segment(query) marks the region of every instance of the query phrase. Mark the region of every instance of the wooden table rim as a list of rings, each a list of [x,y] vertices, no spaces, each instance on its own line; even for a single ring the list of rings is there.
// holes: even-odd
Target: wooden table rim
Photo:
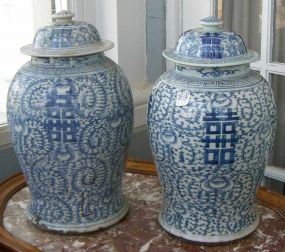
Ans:
[[[33,246],[21,240],[14,236],[5,229],[3,223],[3,217],[5,208],[7,203],[12,196],[17,192],[26,186],[25,178],[21,172],[9,178],[0,184],[0,250],[20,252],[40,252],[40,250]],[[257,194],[257,202],[270,208],[276,212],[285,219],[285,196],[269,190],[270,189],[263,187],[259,187]],[[125,173],[126,172],[149,175],[157,175],[154,163],[149,162],[140,160],[129,159],[126,163]]]

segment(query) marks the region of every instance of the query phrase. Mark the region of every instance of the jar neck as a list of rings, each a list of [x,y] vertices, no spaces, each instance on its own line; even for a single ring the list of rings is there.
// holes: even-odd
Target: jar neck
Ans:
[[[250,65],[248,64],[239,65],[235,66],[217,67],[199,67],[189,66],[178,64],[177,63],[175,70],[177,73],[192,77],[210,79],[222,79],[240,77],[249,74],[250,70]]]
[[[70,57],[44,57],[34,57],[34,55],[31,59],[31,63],[37,65],[43,66],[66,67],[70,67],[75,66],[79,64],[86,64],[99,61],[103,59],[104,55],[104,53],[97,53],[95,54],[82,56]]]

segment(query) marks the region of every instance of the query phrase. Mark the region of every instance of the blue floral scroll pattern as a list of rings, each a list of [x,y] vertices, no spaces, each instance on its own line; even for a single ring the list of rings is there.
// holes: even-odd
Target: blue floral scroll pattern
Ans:
[[[79,45],[81,46],[99,43],[101,40],[97,30],[95,27],[87,23],[81,22],[76,22],[75,24],[71,23],[59,26],[57,29],[52,26],[45,26],[39,29],[35,35],[34,46],[37,48],[54,48],[58,49],[63,48],[73,48]]]
[[[173,71],[163,75],[156,83],[149,101],[148,118],[148,129],[150,141],[159,175],[164,197],[160,217],[163,223],[186,234],[192,234],[206,236],[226,235],[241,232],[253,223],[257,218],[254,209],[254,199],[256,190],[261,180],[265,165],[270,152],[274,137],[276,114],[276,109],[272,92],[268,84],[260,77],[253,72],[243,78],[226,80],[220,79],[214,80],[193,79],[178,74]],[[235,113],[230,135],[234,133],[234,159],[221,165],[205,163],[205,148],[206,126],[203,121],[207,113],[211,113],[214,111],[223,111],[223,113]],[[190,99],[186,106],[176,106],[176,99],[177,93],[182,90],[188,90]]]
[[[51,65],[46,62],[27,63],[16,76],[10,87],[8,106],[8,119],[12,140],[23,171],[25,173],[31,194],[31,202],[28,210],[36,220],[61,225],[94,223],[118,214],[126,205],[121,189],[121,185],[124,163],[133,123],[133,113],[131,92],[126,78],[121,69],[110,60],[101,55],[99,58],[91,55],[83,57],[80,62],[72,61],[73,66],[70,68],[70,61],[64,61],[60,68],[56,67],[56,58]]]
[[[201,69],[197,69],[197,72],[201,73],[201,77],[212,77],[216,78],[226,76],[231,74],[235,74],[235,73],[240,70],[222,70],[218,68],[214,68],[210,71],[205,70],[207,69],[199,68]]]

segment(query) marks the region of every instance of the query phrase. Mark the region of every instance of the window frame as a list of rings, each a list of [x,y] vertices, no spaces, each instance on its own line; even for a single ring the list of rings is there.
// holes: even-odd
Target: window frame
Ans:
[[[274,0],[262,0],[262,17],[261,40],[261,49],[260,62],[252,63],[251,66],[252,69],[260,71],[261,74],[270,84],[272,79],[272,74],[282,75],[285,76],[285,63],[275,62],[271,62],[272,54],[273,39],[274,9]],[[285,182],[285,173],[284,168],[277,167],[273,166],[267,166],[265,170],[265,177],[283,182]],[[269,187],[272,183],[272,180],[266,180],[266,183]]]
[[[11,145],[11,141],[9,133],[9,131],[8,127],[7,122],[6,123],[0,124],[0,150],[2,149],[9,148]],[[34,7],[38,6],[38,2],[37,0],[33,0],[33,6],[31,7],[36,8]],[[35,17],[37,16],[38,12],[35,11],[34,13]],[[58,4],[57,3],[56,8],[60,8],[60,5]],[[46,9],[44,6],[42,9]],[[68,0],[66,1],[71,1],[69,0]],[[56,11],[58,11],[57,9]]]
[[[201,1],[191,0],[169,0],[169,2],[175,1],[176,10],[177,9],[181,11],[178,13],[168,12],[168,17],[167,22],[170,23],[176,19],[176,25],[167,31],[167,47],[173,48],[175,45],[173,41],[184,31],[188,29],[197,27],[199,19],[204,18],[206,14],[208,16],[217,11],[217,5],[215,5],[215,0],[205,0]],[[276,74],[285,76],[285,63],[271,62],[271,58],[273,41],[274,3],[274,0],[262,0],[262,7],[261,46],[260,61],[255,62],[250,64],[251,69],[259,71],[262,76],[270,83],[272,74]],[[267,166],[265,172],[265,177],[283,182],[285,182],[285,173],[283,168],[272,166]],[[185,11],[190,10],[196,10],[195,15],[186,16]],[[266,180],[267,185],[271,185],[271,180]],[[168,68],[173,67],[173,64],[168,64]],[[185,17],[189,20],[185,21],[184,17]]]
[[[271,80],[271,74],[285,75],[285,63],[275,62],[271,62],[272,51],[271,49],[273,45],[273,38],[274,6],[274,0],[262,0],[262,16],[261,39],[261,50],[260,61],[251,64],[252,69],[260,71],[261,74],[270,84]]]

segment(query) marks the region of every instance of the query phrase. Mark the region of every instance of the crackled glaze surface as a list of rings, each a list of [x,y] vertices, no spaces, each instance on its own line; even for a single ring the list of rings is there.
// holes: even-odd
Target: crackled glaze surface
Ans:
[[[149,175],[140,175],[127,173],[124,178],[123,190],[129,201],[130,207],[129,213],[123,221],[105,230],[83,235],[72,235],[64,236],[38,230],[28,223],[24,215],[25,209],[29,202],[29,192],[27,188],[20,191],[11,198],[7,205],[4,215],[4,222],[5,228],[15,236],[35,246],[44,252],[58,252],[62,251],[79,252],[103,251],[132,252],[184,252],[188,251],[207,252],[239,252],[282,251],[285,247],[285,221],[275,212],[268,208],[261,205],[256,205],[261,218],[260,223],[256,231],[249,236],[241,240],[230,243],[226,245],[213,246],[197,245],[181,240],[169,234],[160,227],[156,217],[158,213],[162,198],[160,186],[157,178]]]
[[[258,224],[259,218],[254,208],[255,194],[264,172],[273,142],[276,125],[277,112],[271,87],[260,75],[249,68],[250,57],[240,37],[234,33],[223,31],[219,28],[220,23],[212,17],[201,21],[204,27],[200,30],[196,30],[183,33],[178,41],[173,57],[166,57],[177,63],[176,68],[162,75],[154,86],[149,102],[148,117],[148,128],[153,154],[163,190],[163,203],[159,217],[160,224],[168,231],[173,234],[186,239],[199,242],[226,242],[246,236],[254,230]],[[203,66],[197,66],[198,60]],[[181,57],[177,62],[175,57]]]
[[[101,52],[95,54],[73,57],[34,57],[17,72],[10,86],[7,106],[9,127],[13,144],[21,166],[30,188],[31,201],[27,209],[27,216],[37,225],[42,228],[63,232],[85,232],[108,226],[120,220],[126,213],[128,208],[127,203],[122,194],[121,185],[125,158],[132,128],[133,118],[132,98],[127,79],[119,66]],[[76,50],[87,44],[92,43],[98,39],[96,29],[90,25],[73,23],[56,23],[48,27],[43,28],[45,34],[41,36],[41,30],[36,36],[35,45],[47,47],[50,52],[58,53],[53,47],[67,48],[71,46]],[[90,32],[89,36],[81,37],[82,33]],[[39,42],[42,38],[53,40]],[[56,41],[61,44],[55,46]]]
[[[275,126],[276,112],[270,87],[262,78],[254,72],[240,80],[230,80],[236,84],[232,86],[226,81],[218,80],[196,81],[186,77],[179,79],[179,73],[173,73],[163,75],[155,86],[150,99],[148,119],[149,131],[154,157],[156,161],[164,194],[164,203],[160,217],[162,222],[177,235],[190,239],[209,240],[242,232],[252,225],[256,226],[257,217],[253,207],[256,189],[262,178],[266,162],[272,145]],[[189,102],[183,106],[176,106],[177,95],[184,91],[189,94]]]
[[[37,65],[35,58],[32,63],[27,63],[16,75],[10,87],[8,106],[8,122],[13,143],[23,171],[30,187],[32,199],[28,209],[28,216],[37,224],[44,227],[63,231],[70,226],[71,230],[76,230],[80,225],[85,224],[86,228],[90,225],[118,214],[127,207],[121,191],[121,180],[126,152],[132,127],[132,103],[130,90],[126,78],[120,69],[111,61],[102,55],[93,57],[93,61],[87,56],[72,60],[73,68],[70,67],[70,61],[55,69],[47,64],[41,65],[42,61]],[[82,73],[81,69],[88,64],[89,72]]]

